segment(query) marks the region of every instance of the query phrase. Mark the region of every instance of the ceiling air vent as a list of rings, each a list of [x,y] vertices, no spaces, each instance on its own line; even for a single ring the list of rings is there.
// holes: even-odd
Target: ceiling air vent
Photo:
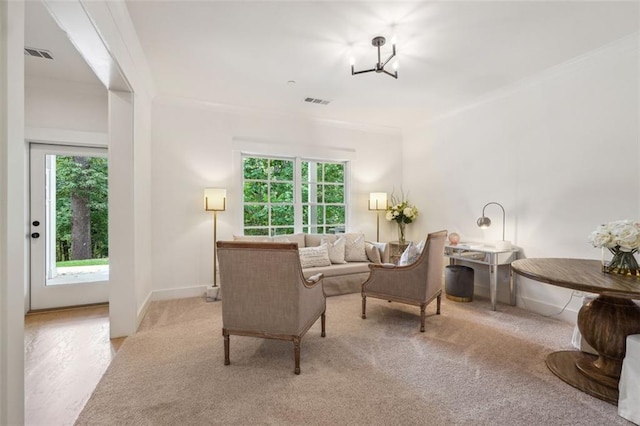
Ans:
[[[51,52],[43,49],[39,49],[27,47],[25,47],[24,50],[25,55],[36,57],[49,59],[53,59]]]
[[[304,99],[305,102],[316,104],[327,105],[332,101],[320,99],[307,97],[307,98]]]

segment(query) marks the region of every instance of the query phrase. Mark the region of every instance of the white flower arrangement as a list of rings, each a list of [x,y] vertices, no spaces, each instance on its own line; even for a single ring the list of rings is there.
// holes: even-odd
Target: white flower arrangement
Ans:
[[[589,242],[595,247],[601,247],[606,248],[615,253],[617,251],[636,253],[640,246],[640,223],[627,220],[620,220],[598,226],[596,230],[591,233],[588,237]]]
[[[418,209],[407,201],[396,202],[392,197],[392,205],[388,208],[385,217],[387,221],[394,221],[398,223],[411,223],[417,218],[418,214]]]

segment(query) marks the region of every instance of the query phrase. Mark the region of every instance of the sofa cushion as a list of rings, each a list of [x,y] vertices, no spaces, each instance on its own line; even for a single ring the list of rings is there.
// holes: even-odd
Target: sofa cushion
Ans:
[[[360,233],[348,233],[343,235],[346,239],[345,250],[345,260],[348,262],[368,262],[369,260],[366,253],[365,246],[365,239],[364,234]]]
[[[273,242],[289,242],[294,243],[294,242],[298,244],[298,248],[306,247],[305,240],[305,235],[302,233],[297,233],[295,234],[278,235],[272,237]]]
[[[323,244],[327,244],[328,247],[330,260],[332,264],[342,264],[346,263],[345,258],[345,249],[346,239],[342,236],[338,236],[337,239],[335,235],[333,239],[328,236],[324,236],[321,240]]]
[[[327,244],[321,244],[320,246],[314,247],[304,247],[298,249],[302,268],[308,268],[326,266],[331,266]]]
[[[233,238],[236,241],[243,241],[264,242],[273,242],[273,241],[272,237],[268,236],[256,236],[238,235],[234,235]]]
[[[369,273],[370,271],[368,266],[370,262],[351,262],[343,264],[337,264],[329,266],[318,267],[310,268],[303,270],[303,274],[306,278],[318,273],[323,273],[324,277],[329,277],[346,275],[364,273]]]
[[[305,247],[308,247],[319,246],[321,243],[322,238],[326,236],[322,234],[306,234],[304,235],[305,239]]]
[[[365,242],[365,248],[368,259],[370,262],[378,264],[382,263],[380,251],[384,249],[384,243],[379,243]]]

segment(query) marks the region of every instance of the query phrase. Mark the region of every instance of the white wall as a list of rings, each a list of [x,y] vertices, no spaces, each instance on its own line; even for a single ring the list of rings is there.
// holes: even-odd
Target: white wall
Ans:
[[[180,295],[203,295],[203,285],[212,283],[212,261],[213,255],[212,214],[204,211],[202,198],[204,187],[223,187],[228,189],[228,209],[218,214],[218,239],[223,240],[242,233],[241,194],[239,183],[240,151],[249,149],[268,154],[292,155],[298,153],[336,159],[351,158],[351,189],[349,229],[362,231],[372,241],[376,236],[376,214],[366,209],[369,192],[389,191],[400,186],[401,172],[401,139],[399,133],[385,133],[362,130],[309,120],[304,118],[251,113],[246,111],[227,111],[212,105],[179,102],[169,99],[154,102],[152,118],[153,135],[151,180],[152,184],[153,274],[153,286],[158,298]],[[393,229],[387,223],[381,223],[381,240],[394,239]]]
[[[506,209],[506,238],[521,248],[520,257],[571,257],[601,259],[601,252],[588,244],[586,237],[598,224],[619,219],[640,219],[639,204],[640,177],[638,169],[639,132],[639,100],[638,38],[636,34],[549,70],[406,134],[403,164],[405,187],[411,190],[414,202],[421,207],[429,229],[443,228],[460,233],[463,240],[501,240],[502,225],[501,210],[496,206],[489,206],[486,212],[494,224],[486,231],[480,230],[475,224],[486,202],[499,201]],[[571,297],[572,292],[518,277],[518,304],[544,314],[558,312]],[[569,306],[569,320],[580,307],[578,297]],[[475,285],[488,286],[486,274],[482,271]],[[504,285],[498,300],[507,301]]]
[[[20,2],[1,2],[0,7],[0,146],[0,238],[0,424],[23,424],[24,417],[24,301],[27,272],[25,259],[27,246],[25,213],[26,209],[25,165],[26,155],[24,140],[24,61],[23,51],[24,43],[24,4]]]
[[[29,128],[63,129],[71,131],[76,131],[106,133],[108,128],[107,91],[104,86],[95,86],[84,83],[62,81],[53,79],[46,79],[27,76],[25,80],[25,126]]]
[[[99,33],[100,39],[95,43],[102,44],[108,49],[108,60],[106,64],[93,48],[88,50],[85,57],[98,76],[111,91],[133,92],[129,106],[133,115],[132,127],[124,128],[110,117],[109,131],[112,135],[123,130],[130,133],[124,135],[131,146],[120,146],[118,158],[110,158],[110,171],[128,176],[130,192],[125,182],[120,181],[121,193],[117,197],[123,204],[110,206],[110,213],[115,209],[123,209],[115,226],[122,230],[131,230],[130,234],[119,233],[113,237],[118,240],[117,244],[127,244],[131,246],[126,255],[134,259],[123,259],[124,252],[110,254],[110,261],[125,266],[119,275],[119,283],[110,278],[110,336],[117,337],[134,333],[146,310],[151,292],[151,234],[150,166],[151,158],[151,100],[156,92],[145,57],[134,30],[124,2],[96,1],[80,1],[82,8],[91,19],[87,29],[96,28],[95,34],[81,34],[80,45],[86,46],[89,38]],[[111,99],[124,99],[111,93]],[[126,102],[118,102],[123,106]]]

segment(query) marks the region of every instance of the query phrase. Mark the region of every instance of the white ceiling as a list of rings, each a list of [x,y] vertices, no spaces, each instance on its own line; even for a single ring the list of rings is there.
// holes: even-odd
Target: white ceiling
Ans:
[[[52,60],[25,55],[25,75],[27,84],[34,79],[53,79],[104,87],[99,81],[91,69],[83,59],[64,33],[58,26],[42,3],[38,1],[25,1],[25,47],[48,50],[55,59]]]
[[[215,1],[138,1],[127,0],[126,4],[153,74],[158,94],[370,125],[404,129],[464,106],[485,95],[622,38],[637,33],[639,28],[639,5],[637,1],[573,1],[496,2],[492,1],[387,2]],[[65,34],[45,22],[44,9],[27,2],[27,45],[51,50],[60,64],[43,66],[45,60],[27,58],[27,74],[88,82],[88,67],[71,58],[63,47]],[[374,73],[350,76],[349,57],[356,59],[356,69],[371,68],[378,58],[370,40],[377,35],[397,38],[399,79]],[[329,105],[308,104],[303,101],[305,97],[332,100]],[[382,50],[385,58],[390,52],[388,43]]]

